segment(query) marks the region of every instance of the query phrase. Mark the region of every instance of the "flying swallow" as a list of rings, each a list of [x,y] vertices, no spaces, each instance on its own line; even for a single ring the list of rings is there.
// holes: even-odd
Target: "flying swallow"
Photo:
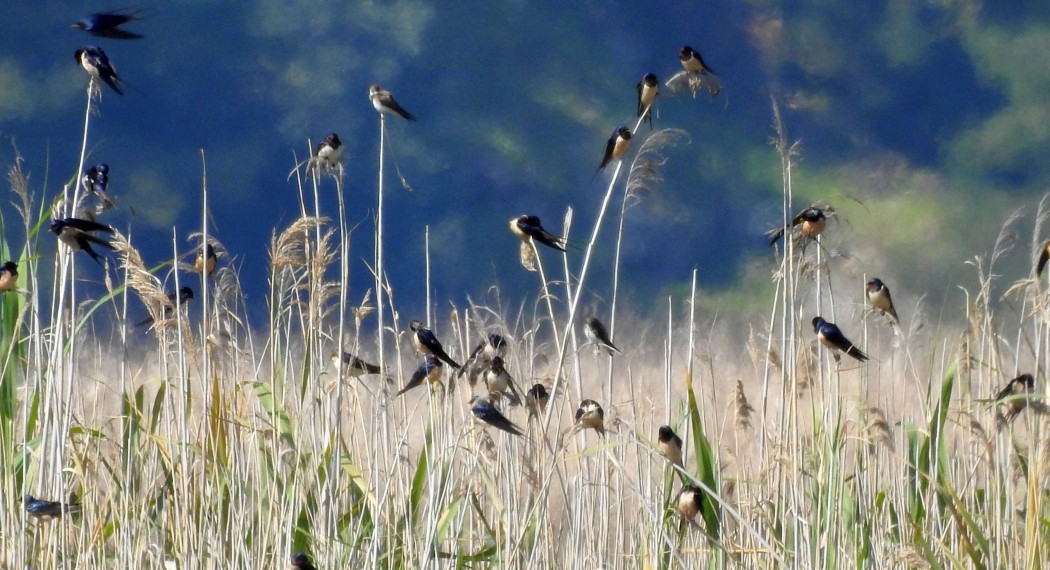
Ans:
[[[465,361],[463,366],[457,373],[457,377],[460,377],[469,370],[471,374],[468,378],[472,387],[476,380],[473,376],[487,368],[495,356],[504,356],[506,352],[506,341],[501,335],[495,334],[490,334],[478,344]]]
[[[440,383],[443,369],[442,364],[438,357],[432,354],[427,354],[425,358],[425,362],[415,371],[404,387],[396,393],[395,397],[399,396],[410,390],[423,384],[424,380],[428,381],[432,384],[436,384]]]
[[[124,93],[117,83],[123,81],[116,73],[114,68],[111,64],[108,57],[102,49],[95,46],[86,46],[86,47],[76,50],[74,54],[76,60],[89,74],[93,78],[104,82],[120,95]]]
[[[383,115],[394,114],[410,121],[415,121],[416,117],[401,107],[392,96],[390,92],[382,89],[379,84],[371,84],[369,92],[369,96],[375,109]]]
[[[163,318],[167,319],[171,318],[172,312],[178,307],[185,306],[190,300],[194,299],[193,290],[186,286],[182,286],[177,292],[168,293],[167,298],[168,303],[163,308]],[[154,323],[154,318],[150,316],[135,324],[136,328]]]
[[[664,425],[659,428],[658,435],[658,449],[659,453],[672,463],[681,467],[683,465],[682,456],[682,447],[683,443],[680,437],[668,426]]]
[[[12,261],[8,261],[1,266],[0,267],[0,293],[14,290],[17,284],[18,273],[17,270],[18,267],[16,263]]]
[[[598,319],[592,316],[588,316],[585,320],[584,332],[590,344],[594,344],[598,349],[602,348],[607,349],[610,355],[614,352],[622,353],[612,342],[607,329]]]
[[[1035,390],[1034,377],[1030,374],[1026,373],[1018,376],[1010,381],[1002,390],[998,392],[994,399],[995,403],[1001,403],[1005,405],[1007,409],[1006,413],[1000,425],[1010,422],[1015,417],[1023,411],[1027,405],[1031,394]]]
[[[299,552],[292,556],[290,560],[290,567],[298,570],[316,570],[316,568],[307,554],[303,552]]]
[[[319,167],[327,169],[335,168],[342,163],[343,146],[337,134],[331,132],[324,141],[318,144],[314,156]]]
[[[819,341],[829,348],[845,352],[850,356],[861,362],[867,361],[870,358],[850,342],[835,324],[826,321],[822,318],[818,316],[812,320],[813,327]]]
[[[111,227],[88,220],[77,218],[67,218],[63,219],[55,219],[50,222],[49,229],[58,236],[59,240],[75,251],[83,251],[90,255],[93,259],[101,265],[103,260],[100,255],[92,249],[91,243],[113,250],[113,246],[105,240],[93,235],[88,232],[101,232],[112,233],[113,229]]]
[[[679,54],[680,62],[687,72],[697,74],[708,74],[717,75],[717,73],[706,64],[699,53],[691,47],[687,45],[681,48]]]
[[[1050,261],[1050,238],[1043,243],[1040,255],[1037,261],[1036,268],[1036,275],[1040,276],[1048,261]]]
[[[489,369],[485,375],[485,379],[486,387],[490,395],[498,395],[506,398],[509,404],[513,406],[521,406],[521,398],[515,386],[512,378],[505,368],[505,363],[501,357],[495,356],[491,361]]]
[[[50,501],[35,498],[27,494],[23,496],[23,505],[28,515],[34,518],[46,521],[59,518],[63,515],[69,513],[76,513],[80,511],[80,504],[65,504],[60,502]]]
[[[410,329],[414,332],[413,339],[417,350],[424,355],[429,354],[433,354],[448,364],[453,368],[458,369],[462,367],[449,357],[432,331],[424,327],[421,322],[417,320],[413,320],[410,324]]]
[[[74,28],[82,30],[94,36],[115,39],[130,40],[143,38],[143,36],[118,28],[123,24],[140,19],[135,13],[125,14],[111,12],[90,14],[71,25]]]
[[[345,375],[356,378],[364,375],[381,374],[381,367],[367,362],[355,355],[348,352],[342,351],[342,370]],[[338,368],[339,352],[332,352],[332,358],[333,362]]]
[[[878,278],[873,277],[867,283],[866,287],[867,297],[872,307],[880,311],[884,314],[891,316],[893,321],[899,323],[899,319],[894,307],[889,288]]]
[[[575,426],[576,430],[591,428],[598,432],[600,436],[605,436],[604,416],[604,412],[601,406],[596,401],[589,399],[585,399],[581,403],[575,413]]]
[[[703,491],[699,486],[690,483],[683,486],[679,492],[676,509],[685,522],[695,524],[695,519],[702,509],[703,499]]]
[[[823,209],[816,207],[807,207],[791,220],[791,228],[799,227],[799,233],[802,238],[815,238],[823,232],[826,227],[826,216]],[[774,245],[785,233],[785,228],[777,228],[767,233],[767,237],[771,237],[770,246]]]
[[[194,272],[201,273],[211,274],[215,268],[217,260],[217,255],[213,246],[209,243],[205,243],[199,248],[194,261]]]
[[[103,209],[107,209],[112,208],[114,204],[107,192],[108,184],[108,180],[109,166],[104,163],[100,163],[85,170],[81,180],[83,187],[87,193],[96,196],[103,204]]]
[[[564,238],[551,234],[542,227],[540,220],[537,216],[521,215],[510,220],[509,224],[510,230],[524,242],[528,242],[530,239],[562,252],[566,251]]]
[[[638,104],[637,117],[643,117],[643,123],[647,118],[652,129],[652,112],[651,107],[659,94],[659,82],[656,76],[651,73],[647,73],[637,85]]]
[[[544,385],[540,383],[532,385],[525,398],[525,403],[529,413],[530,419],[534,417],[538,417],[544,413],[550,397]]]
[[[471,411],[476,418],[485,423],[513,435],[522,436],[523,434],[520,429],[501,413],[486,397],[478,396],[474,396],[470,401]]]
[[[613,159],[619,159],[629,150],[632,134],[630,130],[627,126],[622,125],[616,129],[608,140],[602,161],[596,172],[596,174],[606,167]]]

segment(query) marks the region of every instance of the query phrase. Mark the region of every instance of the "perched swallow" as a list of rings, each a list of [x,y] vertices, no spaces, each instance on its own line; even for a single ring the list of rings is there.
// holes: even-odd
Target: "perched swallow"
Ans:
[[[997,404],[1002,403],[1008,408],[1001,424],[1010,422],[1015,417],[1023,411],[1027,405],[1031,394],[1035,390],[1034,377],[1030,374],[1026,373],[1018,376],[1010,381],[1002,390],[998,392],[994,399]]]
[[[199,248],[194,261],[194,272],[201,273],[211,274],[215,268],[217,260],[217,255],[213,245],[206,243]]]
[[[537,216],[521,215],[510,220],[509,224],[510,230],[524,242],[528,242],[530,239],[562,252],[566,251],[564,238],[557,236],[546,231],[542,226],[540,220]]]
[[[0,293],[14,290],[17,284],[18,273],[17,270],[18,266],[14,261],[9,261],[0,266]]]
[[[318,144],[314,155],[316,164],[322,168],[328,169],[335,168],[342,163],[343,147],[341,141],[336,133],[332,133],[327,136],[326,140]]]
[[[101,232],[112,233],[113,229],[111,227],[88,220],[76,218],[67,218],[63,219],[55,219],[50,222],[49,229],[58,236],[59,240],[75,251],[83,251],[90,255],[93,259],[101,265],[103,260],[100,255],[92,249],[91,243],[113,250],[113,246],[107,241],[93,235],[88,232]]]
[[[307,554],[302,552],[299,552],[292,556],[290,562],[290,567],[299,570],[316,570],[316,568]]]
[[[487,369],[492,359],[496,356],[504,356],[506,352],[506,340],[500,335],[491,333],[488,337],[479,342],[457,373],[457,377],[461,377],[465,373],[470,371],[471,375],[467,377],[473,387],[476,381],[475,375]]]
[[[681,48],[679,54],[680,62],[687,72],[697,74],[707,74],[718,75],[704,61],[699,53],[691,47],[687,45]]]
[[[610,355],[614,352],[622,353],[612,342],[607,329],[598,319],[592,316],[588,316],[585,320],[584,332],[590,344],[594,344],[598,349],[602,348],[607,349]]]
[[[823,232],[826,227],[826,217],[825,213],[822,209],[815,207],[808,207],[798,214],[791,222],[791,228],[799,227],[799,235],[804,238],[815,238]],[[778,228],[767,232],[767,237],[771,237],[770,246],[774,245],[785,233],[785,228]]]
[[[85,170],[81,180],[83,187],[88,194],[96,196],[103,204],[103,209],[107,209],[112,208],[114,204],[107,192],[109,167],[106,163],[101,163]]]
[[[178,307],[185,306],[190,300],[194,299],[193,291],[189,287],[183,286],[176,292],[169,293],[167,297],[168,303],[163,309],[163,318],[167,319],[171,318],[172,312]],[[149,325],[154,322],[154,318],[150,316],[135,324],[138,327]]]
[[[680,437],[668,426],[664,425],[659,428],[658,435],[658,449],[659,453],[672,463],[681,467],[683,465],[682,456],[682,447],[683,443]]]
[[[596,401],[589,399],[584,399],[575,413],[575,425],[577,430],[589,428],[593,429],[598,432],[600,436],[605,436],[604,416],[604,412],[601,406]]]
[[[513,435],[522,436],[523,434],[518,427],[507,418],[495,407],[491,403],[486,397],[478,396],[474,396],[470,401],[471,411],[476,418],[489,425]]]
[[[341,352],[342,358],[342,370],[345,375],[356,378],[365,375],[380,374],[381,370],[380,366],[366,362],[357,356],[347,352]],[[338,367],[339,352],[333,352],[332,357],[333,363]]]
[[[1037,261],[1036,268],[1036,275],[1041,276],[1042,272],[1050,258],[1050,238],[1043,243],[1040,255]]]
[[[432,331],[424,327],[421,322],[417,320],[413,320],[410,324],[410,328],[414,333],[413,337],[415,345],[418,351],[423,354],[433,354],[448,364],[453,368],[458,369],[462,367],[449,357]]]
[[[614,159],[619,159],[629,150],[632,134],[630,130],[627,126],[621,126],[616,129],[608,140],[602,161],[596,172],[596,174],[608,165]]]
[[[652,112],[651,107],[659,94],[659,82],[657,78],[654,74],[648,73],[644,77],[637,85],[638,102],[637,117],[643,117],[643,122],[647,119],[652,129]]]
[[[89,74],[93,78],[104,82],[120,95],[124,93],[117,83],[123,81],[116,73],[105,52],[96,46],[87,46],[75,51],[75,59]]]
[[[45,521],[59,518],[63,515],[69,513],[76,513],[80,511],[80,504],[65,504],[60,502],[50,501],[35,498],[27,494],[23,496],[23,504],[26,511],[29,516]]]
[[[813,327],[819,341],[827,347],[845,352],[850,356],[861,362],[867,361],[870,358],[850,342],[835,324],[826,321],[822,318],[818,316],[812,320]]]
[[[391,113],[410,121],[415,121],[416,117],[401,107],[392,96],[390,92],[382,89],[379,84],[372,84],[370,87],[369,96],[375,109],[381,114],[386,115]]]
[[[135,13],[125,14],[108,12],[92,14],[81,19],[72,25],[73,28],[82,30],[94,36],[115,39],[130,40],[143,38],[143,36],[118,28],[123,24],[140,19]]]
[[[520,396],[509,373],[506,369],[503,359],[496,355],[491,361],[489,369],[485,375],[485,379],[486,387],[490,395],[498,395],[507,399],[508,403],[513,406],[521,406],[521,400]]]
[[[684,521],[695,524],[695,519],[702,509],[703,501],[703,492],[701,488],[694,484],[685,484],[678,493],[677,510]]]
[[[410,390],[423,384],[424,380],[428,381],[432,384],[436,384],[440,383],[443,369],[442,364],[438,357],[432,354],[427,354],[425,358],[425,362],[415,371],[404,387],[395,396],[399,396]]]
[[[543,384],[537,383],[527,393],[525,399],[526,406],[529,412],[530,418],[534,417],[538,417],[544,413],[550,397],[548,392]]]
[[[872,307],[891,317],[893,321],[899,323],[899,319],[895,310],[892,300],[889,288],[878,278],[873,277],[867,283],[866,287],[867,297]]]

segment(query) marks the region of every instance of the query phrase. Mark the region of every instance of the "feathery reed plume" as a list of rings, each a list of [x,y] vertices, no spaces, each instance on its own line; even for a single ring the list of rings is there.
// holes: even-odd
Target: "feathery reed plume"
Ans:
[[[16,149],[16,155],[12,165],[8,168],[8,179],[11,189],[21,199],[21,204],[15,203],[14,205],[20,217],[24,220],[31,220],[32,200],[28,188],[28,180],[22,169],[23,158],[18,154]]]
[[[744,390],[742,381],[738,379],[736,384],[734,400],[736,412],[736,427],[741,430],[749,430],[752,426],[752,416],[754,409],[748,401]]]
[[[653,132],[641,145],[631,165],[627,180],[625,202],[627,208],[641,201],[643,196],[653,192],[653,186],[662,180],[660,169],[666,164],[667,159],[662,152],[666,147],[676,145],[681,139],[690,137],[687,132],[680,129],[669,128]]]
[[[978,443],[982,450],[984,458],[992,459],[992,440],[982,425],[975,416],[968,412],[963,410],[959,410],[958,414],[965,425],[973,439]]]
[[[168,301],[167,295],[164,291],[160,282],[146,267],[139,253],[118,230],[114,229],[110,242],[120,261],[120,266],[126,273],[126,282],[138,295],[156,321],[163,320],[163,307]]]
[[[668,90],[671,95],[676,95],[689,93],[694,100],[702,89],[706,89],[709,97],[714,98],[722,91],[722,86],[720,81],[715,75],[707,73],[698,74],[683,70],[672,76],[665,84]]]
[[[303,216],[294,222],[280,234],[271,240],[271,265],[275,270],[285,267],[301,267],[307,264],[307,244],[310,237],[310,233],[320,226],[328,223],[329,219],[325,217]]]

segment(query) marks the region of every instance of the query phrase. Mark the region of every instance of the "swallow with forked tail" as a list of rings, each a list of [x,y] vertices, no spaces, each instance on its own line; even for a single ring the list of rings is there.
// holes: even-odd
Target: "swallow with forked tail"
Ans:
[[[480,396],[475,396],[470,400],[471,410],[472,414],[479,420],[485,423],[510,434],[519,436],[523,436],[523,432],[497,409],[486,397]]]
[[[373,84],[370,86],[369,97],[372,102],[375,109],[383,115],[393,114],[403,118],[409,121],[416,121],[416,117],[400,106],[389,91],[383,90],[379,84]]]
[[[129,40],[140,39],[144,36],[121,29],[120,26],[131,21],[140,20],[136,12],[128,13],[104,12],[89,15],[72,24],[73,28],[79,29],[97,37],[102,37],[112,39]]]
[[[871,306],[892,318],[893,322],[899,323],[899,319],[893,303],[889,288],[878,278],[873,277],[866,283],[866,291],[868,300]]]
[[[602,161],[596,172],[596,174],[606,167],[612,160],[622,158],[629,149],[632,136],[631,130],[626,125],[622,125],[616,129],[608,140]]]
[[[119,85],[122,80],[117,74],[108,57],[102,49],[96,46],[87,46],[75,51],[75,59],[88,73],[94,79],[99,80],[105,83],[121,96],[123,92]]]
[[[522,215],[510,220],[509,224],[510,230],[524,242],[532,240],[562,252],[566,251],[564,238],[552,234],[543,228],[540,219],[536,216]]]
[[[823,209],[816,207],[808,207],[791,220],[790,228],[799,228],[799,235],[803,238],[816,238],[825,230],[827,218]],[[785,228],[777,228],[766,233],[770,240],[770,246],[774,245],[785,233]]]
[[[826,321],[822,318],[818,316],[811,321],[818,340],[830,349],[842,351],[861,362],[867,361],[869,357],[844,336],[840,329],[834,324]]]
[[[681,48],[679,54],[680,61],[683,67],[687,72],[695,74],[705,74],[718,75],[704,61],[699,52],[687,45]]]
[[[651,108],[659,94],[659,82],[655,74],[647,73],[637,85],[637,99],[638,103],[637,116],[642,118],[642,122],[648,121],[651,129],[652,127],[652,110]]]
[[[417,320],[413,320],[410,324],[410,328],[413,332],[413,338],[415,346],[420,353],[425,355],[432,354],[448,364],[455,369],[462,368],[445,351],[435,335],[431,330],[424,327],[421,322]]]
[[[91,232],[101,232],[112,233],[113,229],[109,226],[88,220],[73,217],[62,219],[54,219],[49,223],[49,228],[58,238],[64,244],[74,251],[83,251],[89,255],[102,266],[102,258],[92,247],[92,243],[111,250],[115,249],[109,242],[90,233]]]

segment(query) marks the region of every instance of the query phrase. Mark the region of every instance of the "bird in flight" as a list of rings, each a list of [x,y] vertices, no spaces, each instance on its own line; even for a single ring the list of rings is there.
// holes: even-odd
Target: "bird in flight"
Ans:
[[[121,29],[120,26],[131,21],[140,20],[138,11],[130,13],[109,12],[95,13],[87,16],[72,24],[73,28],[82,30],[94,36],[112,39],[129,40],[140,39],[144,36]]]

